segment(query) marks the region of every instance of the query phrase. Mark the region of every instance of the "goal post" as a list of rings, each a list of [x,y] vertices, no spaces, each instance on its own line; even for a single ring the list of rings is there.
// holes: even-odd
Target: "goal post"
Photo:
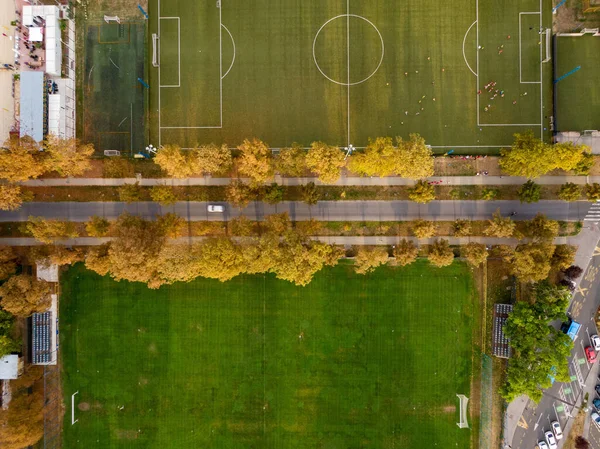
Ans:
[[[153,33],[152,36],[153,49],[152,60],[152,65],[155,67],[159,67],[158,55],[158,51],[157,49],[159,37],[156,33]]]
[[[467,419],[467,407],[469,399],[469,398],[464,395],[460,394],[461,395],[457,394],[457,396],[459,400],[459,410],[460,422],[458,423],[457,424],[459,428],[469,428],[468,422]]]
[[[114,21],[118,23],[118,24],[122,23],[120,22],[120,18],[117,16],[112,16],[104,15],[104,19],[106,23],[111,23],[109,22]]]
[[[551,58],[551,31],[550,29],[546,29],[541,33],[545,35],[545,39],[540,39],[541,41],[545,41],[545,46],[544,44],[545,51],[545,55],[542,61],[544,63],[549,62]]]

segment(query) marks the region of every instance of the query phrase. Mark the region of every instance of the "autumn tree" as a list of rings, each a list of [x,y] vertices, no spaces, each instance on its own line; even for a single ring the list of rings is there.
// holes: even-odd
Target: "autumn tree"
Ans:
[[[244,261],[240,245],[225,237],[219,237],[217,238],[210,238],[203,242],[196,255],[196,259],[195,263],[199,276],[217,279],[223,283],[244,272]]]
[[[590,442],[584,437],[580,435],[575,438],[575,448],[578,449],[591,449],[592,447]]]
[[[421,180],[416,183],[413,187],[409,189],[409,199],[415,202],[425,204],[435,200],[435,191],[434,187],[425,181]]]
[[[75,138],[64,139],[50,134],[44,143],[45,150],[44,155],[44,164],[47,171],[56,171],[60,176],[67,177],[79,176],[89,169],[91,165],[90,161],[95,149],[92,144],[83,144]]]
[[[370,140],[367,146],[363,151],[353,153],[349,160],[348,167],[351,171],[361,176],[378,176],[382,177],[392,175],[397,168],[398,150],[394,147],[392,139],[388,137],[379,137],[374,140]]]
[[[78,236],[79,234],[75,223],[71,222],[51,219],[45,219],[41,217],[36,217],[30,216],[25,226],[27,231],[36,239],[43,243],[50,244],[62,239],[73,238]]]
[[[437,230],[434,222],[418,219],[413,222],[413,231],[414,235],[418,238],[429,238],[435,235]]]
[[[522,282],[535,282],[543,280],[547,278],[551,268],[551,259],[555,250],[555,245],[548,243],[529,243],[518,245],[515,251],[511,268],[512,273]]]
[[[284,212],[285,213],[267,215],[264,219],[263,224],[265,231],[274,235],[278,236],[282,235],[291,228],[291,222],[288,213]]]
[[[49,283],[38,279],[30,275],[20,274],[9,278],[0,288],[0,305],[3,309],[12,314],[19,317],[27,317],[37,312],[42,312],[48,309],[50,305],[50,295],[51,291]]]
[[[405,141],[400,138],[397,139],[398,151],[395,160],[396,164],[394,172],[402,177],[417,180],[433,176],[434,172],[434,157],[431,149],[426,146],[425,141],[419,134],[411,134],[409,140]]]
[[[569,245],[557,245],[551,259],[551,263],[552,267],[558,270],[565,270],[572,266],[574,262],[576,253],[576,247]]]
[[[103,160],[103,178],[133,178],[135,175],[135,168],[131,161],[124,157],[111,157]]]
[[[134,182],[136,183],[130,184],[126,183],[118,187],[118,192],[120,201],[130,203],[140,201],[142,197],[142,190],[138,182]]]
[[[594,155],[586,152],[583,156],[581,160],[573,170],[577,175],[583,176],[587,176],[590,172],[593,167],[595,162]]]
[[[183,150],[177,145],[163,145],[158,150],[154,158],[154,162],[171,177],[180,178],[187,178],[197,172],[196,152]]]
[[[418,249],[416,245],[410,240],[403,239],[394,247],[393,252],[397,264],[403,266],[409,265],[415,261],[418,255]]]
[[[499,209],[493,214],[492,219],[488,220],[488,225],[484,230],[484,234],[488,236],[492,236],[502,238],[507,238],[512,237],[515,231],[516,225],[510,217],[502,217]]]
[[[281,175],[295,177],[299,177],[305,174],[306,168],[306,151],[298,144],[294,143],[291,147],[281,149],[274,161],[275,170],[279,172]]]
[[[105,218],[98,216],[92,216],[90,220],[85,223],[86,231],[89,236],[96,237],[103,237],[107,235],[110,229],[110,225],[109,221]]]
[[[279,203],[283,200],[284,192],[284,188],[276,183],[272,183],[269,185],[264,187],[263,199],[266,203],[274,205]]]
[[[242,216],[231,219],[228,223],[229,233],[234,236],[250,236],[255,234],[255,223],[249,219],[245,216]]]
[[[472,224],[470,220],[462,219],[456,219],[453,224],[453,231],[455,236],[460,237],[470,236],[472,233]]]
[[[444,267],[450,265],[454,260],[454,253],[452,249],[449,245],[448,240],[441,239],[434,242],[429,248],[428,259],[431,264],[437,267]]]
[[[494,200],[498,197],[499,191],[498,189],[494,188],[483,188],[481,192],[481,199],[483,200],[490,201]]]
[[[523,232],[524,236],[535,241],[551,241],[558,236],[560,227],[558,221],[549,219],[544,214],[538,213],[533,219],[526,221]]]
[[[173,238],[179,237],[183,230],[185,226],[186,222],[184,218],[174,213],[167,213],[156,218],[156,224],[163,234],[168,237]]]
[[[240,152],[237,162],[238,170],[241,175],[249,178],[253,184],[261,184],[273,177],[273,158],[272,151],[265,143],[258,139],[245,139],[238,148]]]
[[[570,202],[579,200],[581,193],[581,189],[579,185],[569,182],[567,182],[561,186],[558,195],[561,200]]]
[[[596,183],[591,183],[593,184],[587,184],[585,188],[585,193],[587,198],[589,202],[599,201],[600,199],[600,184]]]
[[[102,276],[105,276],[109,272],[111,267],[111,263],[109,253],[110,244],[105,244],[97,246],[89,248],[85,257],[85,264],[86,268],[97,273]]]
[[[11,138],[5,142],[3,148],[0,148],[0,179],[5,179],[11,182],[19,182],[37,178],[46,170],[41,162],[41,155],[40,148],[37,142],[27,136],[22,138]]]
[[[373,271],[381,265],[385,265],[389,260],[388,252],[386,248],[382,247],[372,247],[372,248],[361,246],[358,250],[357,254],[354,260],[354,264],[355,272],[359,274],[367,274]]]
[[[11,246],[0,246],[0,280],[6,279],[11,275],[16,272],[17,266],[16,262],[17,258]]]
[[[492,257],[500,258],[503,262],[508,263],[512,263],[515,251],[513,247],[509,245],[502,244],[493,246],[490,253]]]
[[[312,172],[316,173],[320,181],[324,183],[331,184],[339,180],[342,168],[345,164],[345,154],[337,147],[328,145],[322,142],[313,142],[306,156],[306,162],[307,166]]]
[[[175,204],[178,200],[171,186],[165,185],[154,185],[150,190],[150,196],[153,202],[157,202],[163,206],[167,206]]]
[[[488,251],[485,244],[471,242],[461,247],[461,254],[467,261],[471,266],[477,267],[486,261],[488,256]]]
[[[541,186],[529,180],[518,189],[517,194],[521,203],[534,203],[539,201],[541,197]]]
[[[46,267],[52,265],[71,265],[84,259],[84,250],[81,248],[74,248],[61,245],[53,245],[49,246],[36,246],[31,248],[29,252],[28,259],[34,264]]]
[[[14,185],[0,185],[0,210],[15,210],[20,208],[22,204],[23,200],[22,190],[20,186]]]
[[[221,146],[211,143],[212,144],[202,145],[195,149],[192,155],[195,159],[194,171],[212,174],[225,174],[231,169],[233,162],[231,151],[227,145],[221,145]]]
[[[232,180],[226,189],[226,195],[227,201],[237,208],[242,209],[246,207],[249,203],[255,196],[254,190],[247,184],[239,180]]]
[[[301,200],[309,205],[313,205],[317,204],[320,198],[320,194],[318,189],[314,182],[310,182],[305,185],[301,186]]]

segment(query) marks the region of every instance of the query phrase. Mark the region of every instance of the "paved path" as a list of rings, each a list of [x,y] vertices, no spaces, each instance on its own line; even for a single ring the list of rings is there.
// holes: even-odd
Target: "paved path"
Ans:
[[[517,211],[516,219],[530,219],[540,212],[553,219],[577,221],[585,218],[590,208],[590,202],[567,203],[560,201],[543,201],[533,204],[522,204],[518,201],[434,201],[425,205],[407,201],[322,201],[313,206],[298,202],[285,202],[275,205],[270,205],[260,202],[254,202],[242,210],[234,208],[225,203],[220,203],[226,208],[224,213],[207,213],[207,202],[179,202],[172,206],[161,206],[157,203],[149,202],[124,203],[120,202],[33,202],[25,203],[18,211],[0,211],[0,222],[15,221],[26,221],[29,216],[39,216],[47,218],[75,221],[87,221],[94,215],[115,219],[124,212],[149,218],[169,212],[173,212],[191,221],[222,221],[243,215],[253,220],[260,220],[266,215],[287,212],[293,221],[304,221],[312,218],[322,221],[406,221],[420,218],[439,221],[450,221],[460,218],[479,220],[489,219],[498,208],[504,216]]]
[[[128,178],[62,178],[30,180],[21,184],[29,186],[118,186],[125,184],[131,184],[139,181],[141,186],[151,186],[165,184],[173,186],[185,186],[228,185],[232,178],[206,177],[180,179],[166,178],[150,178],[146,179]],[[521,177],[499,176],[436,176],[427,179],[431,181],[442,181],[441,185],[520,185],[526,182],[527,178]],[[333,185],[377,186],[412,185],[416,182],[407,178],[395,177],[366,177],[344,176]],[[600,183],[600,176],[570,176],[559,175],[555,176],[543,176],[535,179],[535,183],[549,185],[559,185],[569,182],[581,185],[596,182]],[[281,185],[295,186],[313,182],[318,185],[326,185],[314,177],[294,178],[284,178],[276,175],[273,180],[267,183],[275,182]],[[240,179],[248,181],[245,177]]]

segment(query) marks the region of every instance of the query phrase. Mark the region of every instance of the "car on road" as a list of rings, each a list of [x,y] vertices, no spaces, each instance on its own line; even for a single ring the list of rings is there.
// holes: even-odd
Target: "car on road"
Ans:
[[[540,449],[548,449],[548,445],[543,441],[539,441],[537,444],[537,448]]]
[[[600,425],[600,415],[598,413],[594,412],[592,412],[591,417],[594,422],[599,425]]]
[[[590,337],[590,339],[592,344],[595,350],[598,351],[600,350],[600,337],[596,334],[595,334]]]
[[[600,384],[599,384],[595,386],[595,390],[598,395],[600,395]]]
[[[549,449],[557,449],[557,442],[555,437],[552,431],[546,431],[544,434],[545,439],[547,444],[548,444]]]
[[[596,410],[600,411],[600,399],[597,398],[593,400],[593,405]]]
[[[224,206],[216,204],[209,204],[207,208],[208,212],[213,213],[220,213],[224,212]]]
[[[561,426],[559,422],[558,421],[554,421],[551,423],[551,427],[553,432],[556,439],[556,440],[560,440],[563,438],[563,434]]]
[[[593,346],[587,346],[584,351],[588,362],[592,364],[595,363],[597,358],[595,350],[591,347]]]

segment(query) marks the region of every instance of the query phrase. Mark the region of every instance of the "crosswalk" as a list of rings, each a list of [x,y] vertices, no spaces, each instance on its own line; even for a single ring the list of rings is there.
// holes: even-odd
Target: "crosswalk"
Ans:
[[[586,221],[593,221],[600,222],[600,201],[595,201],[597,202],[592,203],[590,208],[587,213],[584,219]]]

